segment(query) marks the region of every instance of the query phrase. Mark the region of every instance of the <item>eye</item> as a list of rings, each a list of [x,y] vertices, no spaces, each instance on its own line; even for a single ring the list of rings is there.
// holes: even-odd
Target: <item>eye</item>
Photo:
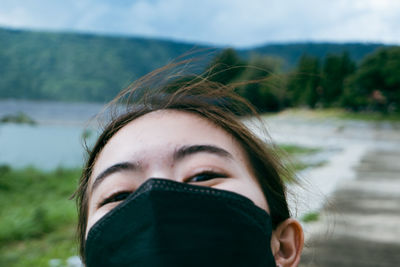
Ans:
[[[198,182],[207,181],[216,178],[225,178],[228,176],[224,174],[211,171],[204,171],[206,172],[202,172],[190,177],[190,178],[185,181],[188,182]]]
[[[101,202],[100,201],[99,207],[103,206],[109,203],[118,202],[125,200],[132,192],[128,191],[123,191],[121,192],[117,192],[106,198]]]

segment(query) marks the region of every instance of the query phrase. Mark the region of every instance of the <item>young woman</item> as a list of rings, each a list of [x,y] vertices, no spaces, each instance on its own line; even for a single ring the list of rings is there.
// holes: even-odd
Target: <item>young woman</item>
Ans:
[[[146,93],[140,93],[139,86],[130,87],[117,98],[128,104],[126,111],[113,118],[98,139],[90,153],[76,194],[77,198],[79,217],[78,229],[81,258],[87,266],[297,266],[303,245],[303,233],[300,224],[290,216],[286,196],[283,169],[270,148],[258,138],[243,124],[240,116],[245,108],[247,115],[252,109],[229,88],[203,79],[194,79],[189,82],[175,82],[173,86],[160,85],[156,89],[145,85]]]

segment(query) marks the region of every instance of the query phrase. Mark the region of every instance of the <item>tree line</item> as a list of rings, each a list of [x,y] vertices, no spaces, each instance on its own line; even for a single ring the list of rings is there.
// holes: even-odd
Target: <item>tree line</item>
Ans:
[[[243,60],[234,49],[230,48],[224,50],[215,57],[209,65],[205,73],[208,79],[224,84],[239,84],[235,89],[239,94],[248,100],[261,112],[269,112],[278,111],[290,107],[326,108],[338,107],[356,111],[377,111],[387,113],[400,112],[400,47],[384,47],[368,55],[357,65],[345,51],[341,54],[328,54],[322,59],[305,54],[299,60],[294,70],[286,73],[281,72],[282,61],[278,58],[254,55],[248,60]]]
[[[141,38],[122,36],[110,36],[90,34],[33,31],[6,29],[0,27],[0,99],[19,99],[73,101],[106,102],[111,100],[122,89],[138,78],[155,69],[164,66],[175,59],[178,60],[185,56],[196,58],[196,70],[202,71],[209,63],[216,53],[223,49],[197,44],[147,38]],[[351,58],[357,62],[367,54],[386,45],[380,44],[345,43],[318,43],[306,42],[300,43],[267,44],[262,46],[237,50],[239,56],[243,65],[251,61],[264,66],[266,62],[261,62],[266,55],[275,55],[272,66],[278,64],[279,70],[274,73],[292,71],[303,53],[322,59],[327,54],[337,54],[347,50]],[[263,73],[253,74],[246,71],[247,75],[259,76]],[[251,57],[252,53],[259,55]]]

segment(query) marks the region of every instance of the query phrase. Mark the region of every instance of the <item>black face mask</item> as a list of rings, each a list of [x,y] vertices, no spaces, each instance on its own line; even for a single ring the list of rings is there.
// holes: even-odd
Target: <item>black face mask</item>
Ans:
[[[86,241],[85,254],[87,267],[116,266],[215,266],[276,266],[270,247],[270,243],[272,230],[270,216],[262,209],[253,204],[248,198],[232,192],[176,182],[169,180],[152,178],[143,184],[123,202],[98,221],[90,230]]]

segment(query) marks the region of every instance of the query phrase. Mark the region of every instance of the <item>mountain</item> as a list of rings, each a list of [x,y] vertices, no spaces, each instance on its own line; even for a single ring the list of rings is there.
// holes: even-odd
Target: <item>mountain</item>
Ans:
[[[42,99],[66,101],[107,101],[111,99],[123,88],[137,78],[191,51],[204,51],[195,55],[203,59],[199,61],[200,68],[205,67],[213,55],[221,49],[207,46],[181,42],[153,39],[116,36],[104,36],[92,34],[43,32],[20,30],[15,30],[0,28],[0,98],[33,99]],[[284,70],[291,70],[303,53],[314,55],[322,59],[326,54],[348,51],[351,57],[358,61],[367,54],[382,46],[381,44],[364,44],[301,43],[297,44],[277,44],[247,49],[237,50],[243,58],[248,58],[254,54],[280,57],[284,59]]]
[[[51,99],[65,101],[102,101],[111,99],[124,87],[137,78],[163,65],[193,49],[201,49],[205,47],[190,44],[141,38],[113,37],[85,34],[38,32],[0,29],[0,98]]]
[[[284,61],[283,69],[290,70],[295,66],[302,55],[305,54],[316,57],[322,60],[327,54],[341,54],[346,51],[354,61],[359,62],[363,59],[365,55],[371,53],[377,49],[384,46],[383,44],[353,43],[317,43],[309,42],[307,43],[276,44],[270,44],[242,51],[241,52],[244,57],[248,57],[252,55],[270,55],[282,58]]]

